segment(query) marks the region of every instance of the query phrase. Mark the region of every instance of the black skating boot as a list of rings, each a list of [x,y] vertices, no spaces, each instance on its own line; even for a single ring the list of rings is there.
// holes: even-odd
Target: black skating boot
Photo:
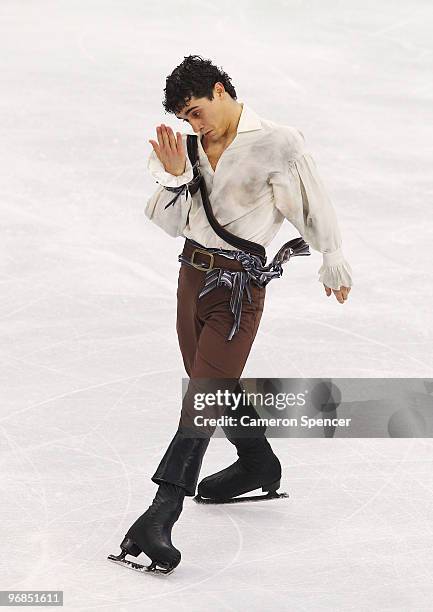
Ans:
[[[286,493],[277,493],[281,478],[281,465],[265,436],[266,426],[247,426],[237,425],[235,426],[222,426],[227,438],[237,448],[238,460],[228,467],[203,479],[198,486],[198,495],[194,498],[197,503],[230,503],[287,497]],[[240,405],[236,412],[230,412],[231,415],[235,414],[239,421],[242,416],[257,419],[259,415],[251,404]],[[259,495],[234,499],[239,496],[259,488],[267,495]],[[243,392],[242,388],[238,384],[235,390],[239,393]]]
[[[149,571],[167,574],[173,571],[180,562],[181,554],[179,550],[173,546],[171,539],[171,530],[181,513],[185,495],[194,496],[197,482],[204,454],[209,443],[209,438],[192,438],[178,430],[173,438],[152,479],[159,487],[152,504],[144,514],[138,518],[128,531],[120,546],[122,550],[119,556],[110,555],[108,559],[141,572]],[[143,551],[152,561],[151,565],[147,567],[125,559],[126,554],[137,557]]]
[[[265,437],[253,439],[236,439],[236,446],[239,459],[228,467],[203,479],[198,486],[198,496],[194,499],[198,502],[206,503],[206,499],[211,500],[215,503],[222,503],[230,501],[250,501],[254,499],[260,499],[280,497],[277,491],[280,487],[281,473],[281,465]],[[268,495],[264,496],[248,497],[233,500],[238,496],[259,488]]]
[[[133,557],[143,552],[151,559],[154,567],[161,566],[167,573],[173,570],[179,563],[181,559],[181,552],[173,546],[171,539],[171,533],[173,525],[178,519],[182,511],[185,494],[185,490],[173,484],[161,483],[152,504],[144,514],[139,517],[129,529],[120,547]]]

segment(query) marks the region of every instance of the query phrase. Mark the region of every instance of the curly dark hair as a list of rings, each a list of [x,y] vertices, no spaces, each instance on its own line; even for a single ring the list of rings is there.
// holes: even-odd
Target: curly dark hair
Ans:
[[[164,90],[165,98],[162,104],[167,113],[177,113],[182,110],[192,97],[200,98],[205,97],[212,101],[213,97],[213,88],[216,82],[222,82],[226,91],[233,99],[237,99],[236,92],[227,73],[213,64],[210,60],[206,60],[198,55],[184,56],[183,62],[173,70],[173,71],[166,79],[166,86]]]

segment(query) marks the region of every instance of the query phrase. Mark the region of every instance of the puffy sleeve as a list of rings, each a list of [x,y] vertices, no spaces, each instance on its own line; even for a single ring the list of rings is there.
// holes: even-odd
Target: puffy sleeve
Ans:
[[[342,253],[342,241],[336,213],[319,174],[315,162],[311,155],[305,148],[304,144],[305,138],[297,129],[295,145],[291,147],[292,158],[283,161],[280,168],[270,174],[269,181],[272,186],[275,206],[296,228],[307,243],[314,249],[322,253],[323,257],[323,262],[318,272],[319,276],[318,281],[333,289],[338,289],[342,286],[349,287],[353,285],[352,278],[352,269]]]
[[[193,178],[193,170],[188,155],[186,155],[186,164],[183,174],[176,176],[166,172],[163,165],[152,148],[147,164],[147,168],[151,175],[159,185],[147,202],[145,209],[145,216],[168,234],[173,237],[181,236],[188,222],[188,217],[193,199],[188,195],[187,185]],[[183,137],[184,146],[186,151],[186,133]]]

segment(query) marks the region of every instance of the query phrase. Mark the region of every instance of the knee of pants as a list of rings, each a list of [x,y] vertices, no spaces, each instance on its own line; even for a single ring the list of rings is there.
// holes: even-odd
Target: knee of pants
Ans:
[[[238,385],[238,378],[191,378],[182,401],[182,407],[180,419],[180,426],[183,428],[191,428],[210,436],[214,433],[216,426],[212,421],[221,417],[232,404],[231,395]]]

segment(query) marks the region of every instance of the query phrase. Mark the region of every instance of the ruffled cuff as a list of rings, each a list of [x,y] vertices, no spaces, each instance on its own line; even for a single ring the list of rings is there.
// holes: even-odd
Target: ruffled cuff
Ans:
[[[156,155],[155,151],[152,149],[147,166],[148,170],[153,177],[161,186],[168,187],[179,187],[188,183],[193,179],[193,170],[188,155],[186,158],[185,172],[179,176],[175,176],[165,171],[164,167]]]
[[[318,281],[324,284],[331,289],[339,290],[341,286],[349,287],[353,286],[352,275],[352,270],[350,265],[346,260],[343,255],[341,248],[331,253],[323,253],[323,263],[319,270],[319,277]]]

